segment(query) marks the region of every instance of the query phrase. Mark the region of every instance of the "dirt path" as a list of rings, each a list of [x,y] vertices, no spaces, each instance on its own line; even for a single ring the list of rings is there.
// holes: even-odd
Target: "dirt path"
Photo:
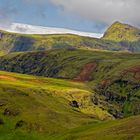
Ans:
[[[73,80],[75,81],[82,82],[89,81],[90,80],[90,76],[92,75],[90,75],[93,70],[97,67],[97,65],[94,61],[94,63],[89,63],[84,66],[81,71]]]

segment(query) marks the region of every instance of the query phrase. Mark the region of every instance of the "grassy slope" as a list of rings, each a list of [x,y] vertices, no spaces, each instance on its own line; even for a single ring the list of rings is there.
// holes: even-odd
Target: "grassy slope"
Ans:
[[[114,116],[118,118],[139,114],[140,112],[139,106],[140,98],[140,84],[138,79],[134,78],[134,73],[126,73],[132,68],[138,67],[138,71],[136,76],[139,78],[140,72],[139,68],[140,58],[140,54],[126,53],[122,52],[120,53],[116,53],[105,51],[89,51],[85,50],[65,49],[60,50],[52,50],[45,52],[40,52],[18,53],[13,53],[5,56],[0,59],[1,64],[0,69],[10,71],[45,76],[64,79],[73,79],[79,75],[84,66],[89,63],[94,63],[98,66],[93,70],[92,70],[90,74],[90,78],[87,83],[88,87],[93,91],[92,98],[93,102],[99,106],[103,110],[105,110]]]
[[[112,40],[120,42],[121,41],[136,41],[140,39],[140,35],[139,32],[140,34],[140,29],[137,28],[126,24],[123,24],[119,22],[115,22],[115,23],[111,25],[105,33],[104,37],[103,38],[103,39],[108,40]]]
[[[135,52],[140,52],[140,29],[135,28],[135,27],[117,22],[116,22],[112,25],[111,25],[105,33],[104,37],[101,39],[92,38],[79,36],[70,34],[66,34],[58,35],[59,34],[51,35],[30,35],[20,34],[10,33],[2,31],[0,31],[1,36],[0,37],[0,51],[9,52],[29,51],[42,50],[46,50],[58,48],[76,48],[95,49],[106,50],[119,51],[123,51],[121,50]]]
[[[31,140],[37,139],[41,139],[40,135],[45,136],[44,140],[48,139],[45,137],[58,135],[70,129],[91,123],[98,123],[97,119],[107,119],[111,119],[111,115],[110,115],[105,111],[101,110],[98,106],[95,106],[91,100],[91,92],[87,86],[81,83],[77,83],[65,80],[61,80],[41,77],[36,77],[32,76],[6,72],[0,71],[0,119],[5,123],[3,124],[0,123],[0,139],[2,140],[6,139],[10,140],[33,139]],[[75,100],[80,104],[79,108],[72,107],[68,102]],[[24,123],[16,129],[16,125],[19,121],[23,121]]]
[[[121,47],[125,50],[128,50],[133,52],[137,52],[140,51],[140,29],[137,28],[126,24],[123,24],[119,22],[116,22],[110,26],[105,33],[102,39],[108,41],[106,40],[111,41],[113,41],[119,44],[117,45],[119,46],[123,46]]]
[[[49,78],[39,77],[32,76],[6,72],[0,71],[0,120],[3,120],[4,124],[0,124],[0,139],[3,140],[26,140],[30,139],[35,140],[63,140],[67,139],[72,140],[105,140],[105,139],[109,140],[118,139],[116,140],[128,139],[132,139],[139,140],[140,125],[139,116],[134,117],[120,120],[112,121],[105,121],[103,122],[91,117],[92,115],[87,114],[87,112],[83,112],[82,108],[89,106],[84,104],[90,101],[85,98],[91,95],[89,88],[82,83],[77,83],[65,80],[61,80]],[[84,106],[78,109],[72,107],[69,105],[69,101],[74,100],[85,100],[80,103]],[[22,121],[26,122],[22,126],[16,127],[17,122]],[[10,114],[3,115],[5,108],[9,110]],[[96,110],[91,110],[89,111],[93,112]]]
[[[6,52],[0,51],[0,56],[2,56],[6,54]]]
[[[0,31],[1,35],[0,40],[0,51],[9,52],[29,51],[42,50],[46,50],[58,48],[76,48],[95,49],[107,50],[118,51],[123,51],[121,50],[135,52],[140,52],[140,34],[140,30],[136,28],[129,25],[124,24],[117,22],[116,22],[111,26],[109,27],[104,36],[102,39],[100,39],[85,37],[69,34],[57,35],[59,34],[51,35],[30,35],[20,34],[10,33],[2,31]]]
[[[86,126],[81,126],[83,127],[76,128],[65,133],[63,135],[57,136],[51,139],[63,140],[67,139],[72,140],[107,140],[127,140],[139,140],[140,138],[140,116],[136,116],[134,117],[133,117],[125,119],[113,121],[105,122],[94,124],[90,124]]]
[[[86,64],[91,62],[95,62],[98,64],[97,71],[92,74],[92,79],[96,78],[96,76],[98,77],[98,81],[106,77],[111,76],[115,76],[119,75],[121,71],[125,70],[125,69],[139,64],[140,60],[140,58],[139,54],[134,53],[129,53],[121,52],[119,53],[115,52],[115,53],[107,51],[100,51],[96,50],[92,51],[90,50],[70,49],[55,49],[57,50],[52,50],[44,52],[44,51],[37,52],[17,53],[12,53],[4,56],[0,58],[0,64],[1,62],[0,69],[23,73],[38,75],[53,77],[59,78],[60,77],[66,79],[73,79],[80,71],[82,67]]]
[[[94,48],[95,49],[114,50],[123,50],[123,48],[119,45],[118,44],[113,42],[114,41],[109,41],[92,38],[87,37],[83,37],[75,35],[68,34],[60,35],[26,35],[11,33],[0,31],[1,35],[0,42],[0,49],[1,51],[10,52],[17,51],[15,52],[23,51],[42,50],[47,50],[57,48],[71,48],[85,48],[90,49]]]

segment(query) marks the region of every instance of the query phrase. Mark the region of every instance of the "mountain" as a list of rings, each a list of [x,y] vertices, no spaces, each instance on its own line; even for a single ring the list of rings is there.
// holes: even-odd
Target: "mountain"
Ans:
[[[114,23],[108,28],[103,37],[103,39],[108,40],[116,41],[119,42],[124,41],[128,41],[132,42],[140,40],[140,29],[137,28],[130,25],[121,23],[120,22],[116,22]]]
[[[102,38],[103,40],[116,42],[119,45],[117,46],[121,46],[122,50],[124,50],[132,52],[140,52],[140,29],[137,28],[130,25],[121,23],[120,22],[116,22],[112,24],[107,30]]]
[[[86,32],[82,32],[74,30],[67,29],[61,28],[48,27],[38,26],[31,25],[18,23],[13,23],[11,24],[7,27],[1,27],[0,29],[10,32],[24,34],[73,34],[77,35],[90,37],[99,38],[103,36],[103,34],[95,33]]]

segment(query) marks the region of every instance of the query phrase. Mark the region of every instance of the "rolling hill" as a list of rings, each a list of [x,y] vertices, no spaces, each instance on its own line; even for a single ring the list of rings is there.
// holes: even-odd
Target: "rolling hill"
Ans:
[[[140,52],[139,29],[136,28],[129,25],[124,24],[117,22],[115,22],[105,33],[103,37],[100,39],[89,37],[80,36],[71,34],[49,34],[51,35],[43,34],[30,34],[12,33],[4,31],[0,31],[0,51],[3,53],[14,52],[29,51],[48,50],[58,48],[74,48],[95,49],[105,50],[118,51],[125,51],[136,52]],[[33,31],[37,31],[36,30],[35,26],[33,29],[31,28]],[[28,30],[28,25],[27,28]]]
[[[25,75],[0,71],[0,139],[2,140],[7,139],[12,140],[33,139],[31,140],[41,139],[40,136],[41,135],[46,137],[43,139],[48,139],[47,137],[52,136],[58,135],[63,132],[67,131],[73,128],[78,127],[85,124],[92,123],[96,123],[100,120],[109,120],[113,118],[107,111],[103,110],[94,104],[91,99],[92,97],[92,93],[88,87],[83,83],[78,83],[66,80],[56,79]]]
[[[12,72],[16,72],[26,74],[30,74],[40,76],[50,77],[62,79],[68,79],[77,82],[86,82],[88,86],[93,92],[93,102],[98,105],[104,110],[105,110],[116,118],[121,118],[133,115],[139,114],[140,112],[139,104],[140,86],[140,55],[133,53],[119,52],[97,51],[86,50],[74,49],[55,49],[57,50],[52,50],[44,52],[45,51],[38,52],[34,52],[12,53],[7,55],[0,58],[0,70],[3,70]]]
[[[97,81],[96,80],[85,82],[79,82],[75,80],[66,80],[34,76],[23,74],[12,73],[0,71],[0,139],[3,140],[7,139],[10,140],[26,140],[30,139],[35,140],[67,140],[65,139],[74,140],[111,140],[115,139],[119,140],[128,139],[135,140],[139,140],[140,136],[140,116],[128,117],[128,116],[133,115],[139,114],[139,98],[140,88],[137,87],[138,81],[133,82],[135,85],[132,84],[131,78],[134,80],[131,76],[127,79],[131,80],[126,84],[126,81],[123,80],[119,82],[113,81],[112,85],[109,85],[105,88],[102,87],[102,92],[94,88]],[[125,116],[126,114],[128,118],[123,118],[116,120],[114,120],[116,116],[112,113],[116,111],[115,107],[116,108],[122,107],[122,103],[125,112]],[[113,91],[111,97],[108,94],[113,86]],[[134,55],[130,57],[134,57],[133,61],[138,61]],[[129,94],[129,99],[125,99],[123,98]],[[105,55],[102,51],[102,56],[106,57]],[[112,108],[110,108],[112,112],[109,111],[109,106]],[[106,90],[105,95],[103,90]]]
[[[94,38],[84,37],[79,36],[75,35],[67,34],[63,34],[45,35],[37,35],[19,34],[11,33],[0,31],[0,51],[5,53],[12,52],[30,51],[47,50],[58,48],[76,48],[93,49],[91,48],[98,49],[102,49],[117,50],[121,50],[121,47],[117,45],[112,42],[110,42]]]

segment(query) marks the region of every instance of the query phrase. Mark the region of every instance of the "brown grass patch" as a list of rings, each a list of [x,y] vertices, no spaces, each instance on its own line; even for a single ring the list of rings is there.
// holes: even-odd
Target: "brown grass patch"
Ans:
[[[73,80],[76,81],[83,82],[91,80],[90,79],[90,75],[93,70],[97,67],[97,65],[94,61],[94,63],[89,63],[84,66],[81,71]]]
[[[13,77],[4,75],[0,75],[0,80],[7,80],[12,81],[16,81],[17,79]]]

